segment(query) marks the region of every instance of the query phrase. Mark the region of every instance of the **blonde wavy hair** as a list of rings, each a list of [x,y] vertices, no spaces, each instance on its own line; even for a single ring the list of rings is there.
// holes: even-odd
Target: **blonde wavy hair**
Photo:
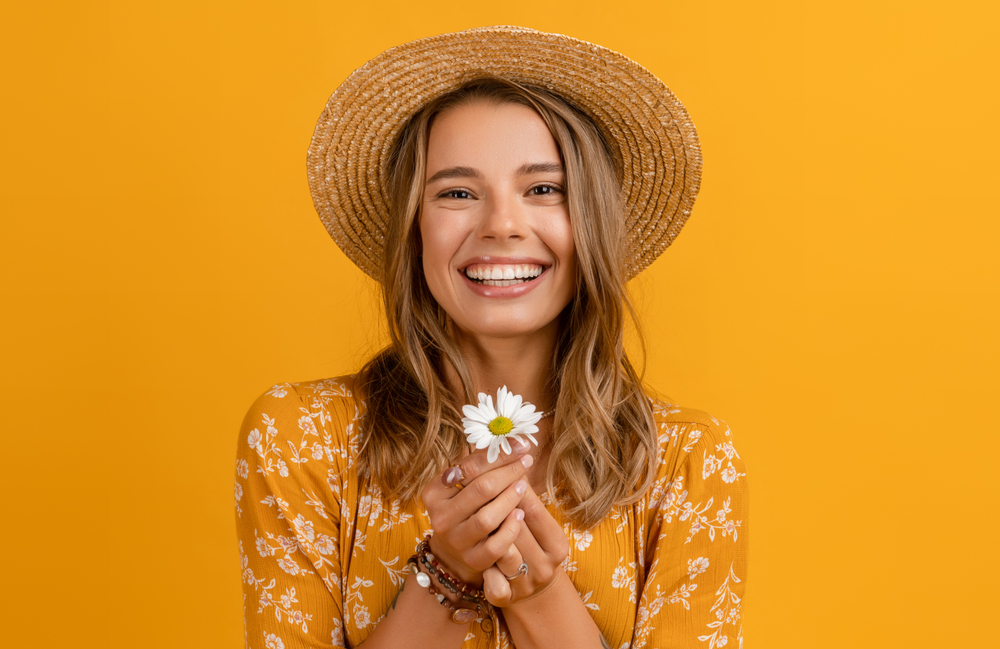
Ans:
[[[391,344],[362,368],[355,384],[368,409],[361,425],[360,470],[390,495],[407,501],[416,498],[424,485],[464,451],[461,404],[476,402],[476,394],[465,359],[447,332],[448,316],[431,295],[420,264],[418,220],[424,185],[428,134],[436,115],[471,102],[510,103],[531,107],[543,118],[558,145],[566,171],[567,199],[579,270],[576,295],[562,313],[560,332],[553,358],[551,393],[557,395],[546,484],[549,494],[560,499],[565,515],[578,526],[589,530],[607,516],[612,507],[634,502],[644,496],[655,474],[658,446],[651,405],[624,348],[625,325],[636,320],[625,289],[624,260],[624,223],[619,165],[616,154],[589,117],[561,98],[545,90],[488,77],[432,101],[408,122],[396,143],[390,165],[388,193],[392,215],[386,235],[381,282]],[[446,362],[459,374],[464,394],[454,393],[444,377]]]

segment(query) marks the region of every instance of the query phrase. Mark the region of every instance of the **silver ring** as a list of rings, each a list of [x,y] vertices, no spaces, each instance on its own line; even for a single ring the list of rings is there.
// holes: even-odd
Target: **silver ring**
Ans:
[[[524,562],[522,562],[517,573],[512,576],[505,576],[508,581],[511,581],[515,579],[520,576],[527,574],[528,570],[528,565]]]

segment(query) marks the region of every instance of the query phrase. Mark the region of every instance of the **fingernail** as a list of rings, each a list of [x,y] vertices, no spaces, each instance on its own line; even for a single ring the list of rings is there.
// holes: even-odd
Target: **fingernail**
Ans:
[[[527,484],[523,481],[518,481],[515,485],[515,491],[519,494],[524,494],[526,490]]]
[[[530,467],[533,463],[533,459],[531,455],[526,455],[522,457],[521,456],[520,461],[526,469]]]
[[[515,511],[515,519],[519,521],[523,520],[525,515],[523,510],[518,509],[516,510]]]
[[[522,455],[528,452],[530,448],[530,444],[525,440],[517,439],[512,446],[513,453],[517,455]]]

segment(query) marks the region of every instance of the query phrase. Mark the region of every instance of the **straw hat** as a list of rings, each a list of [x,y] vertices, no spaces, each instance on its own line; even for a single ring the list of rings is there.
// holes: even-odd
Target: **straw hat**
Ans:
[[[562,35],[507,25],[474,29],[417,40],[389,49],[353,72],[331,96],[317,124],[308,153],[308,177],[314,204],[330,235],[349,258],[369,276],[379,277],[389,208],[385,190],[390,153],[403,126],[429,101],[481,77],[498,77],[552,91],[589,115],[618,152],[622,165],[629,252],[626,274],[630,279],[654,261],[673,241],[691,212],[701,179],[701,152],[695,128],[681,102],[660,80],[634,61],[609,49]]]

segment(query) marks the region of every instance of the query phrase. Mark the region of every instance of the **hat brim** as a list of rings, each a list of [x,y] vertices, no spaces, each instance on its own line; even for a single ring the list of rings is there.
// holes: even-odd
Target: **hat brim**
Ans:
[[[588,114],[618,152],[622,167],[627,239],[626,277],[631,278],[647,267],[671,244],[689,216],[700,185],[701,153],[696,130],[685,108],[667,86],[639,64],[612,50],[562,35],[509,26],[470,29],[409,42],[385,51],[354,72],[331,96],[317,124],[307,156],[309,185],[316,210],[332,238],[359,268],[374,279],[380,276],[387,220],[390,214],[385,190],[390,154],[403,126],[428,102],[481,77],[497,77],[550,90]]]

